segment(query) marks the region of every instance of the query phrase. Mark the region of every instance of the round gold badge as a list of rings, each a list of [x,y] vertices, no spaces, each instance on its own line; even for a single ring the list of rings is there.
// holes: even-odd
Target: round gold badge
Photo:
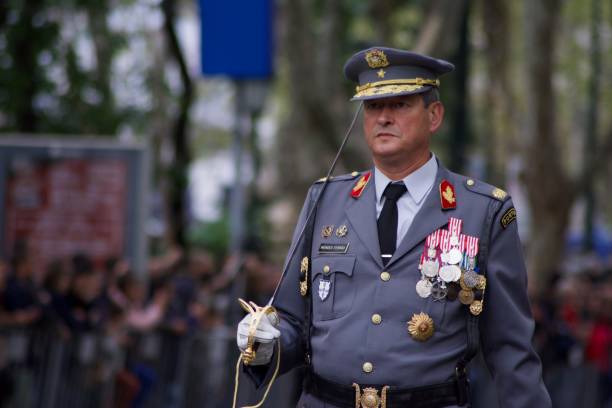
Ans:
[[[478,283],[476,284],[476,288],[480,290],[484,290],[486,287],[486,279],[484,276],[480,275],[479,274]]]
[[[408,330],[412,338],[418,341],[425,341],[433,335],[434,331],[434,323],[431,317],[425,313],[420,313],[418,314],[414,314],[411,319],[408,323]]]
[[[469,290],[461,290],[459,293],[458,297],[460,302],[465,305],[469,305],[473,303],[474,301],[474,295],[473,291],[468,289]]]
[[[476,300],[470,306],[470,311],[474,316],[478,316],[482,311],[483,310],[483,306],[482,301]]]

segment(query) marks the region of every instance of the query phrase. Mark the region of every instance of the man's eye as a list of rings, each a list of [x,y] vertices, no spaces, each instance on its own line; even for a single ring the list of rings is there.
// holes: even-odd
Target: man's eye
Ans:
[[[404,102],[397,102],[392,105],[392,107],[395,109],[401,109],[407,106],[408,105]]]
[[[370,102],[372,103],[368,103],[365,105],[366,109],[371,110],[376,110],[381,109],[381,105],[380,103],[376,103]]]

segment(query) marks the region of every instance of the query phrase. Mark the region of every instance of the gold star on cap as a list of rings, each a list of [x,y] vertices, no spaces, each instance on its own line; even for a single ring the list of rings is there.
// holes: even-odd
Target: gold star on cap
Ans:
[[[381,68],[377,73],[378,77],[380,78],[384,78],[386,72]]]
[[[432,319],[428,314],[424,313],[417,314],[413,314],[412,319],[408,322],[408,330],[412,338],[418,341],[425,341],[433,335],[434,331],[434,323]]]

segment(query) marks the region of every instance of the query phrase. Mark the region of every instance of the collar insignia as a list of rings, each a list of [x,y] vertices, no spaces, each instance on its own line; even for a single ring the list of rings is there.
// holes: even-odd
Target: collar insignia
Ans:
[[[356,199],[360,197],[368,182],[371,176],[371,172],[368,171],[368,172],[363,175],[357,182],[354,186],[351,192],[351,196]]]
[[[443,210],[454,209],[456,208],[456,198],[454,186],[446,180],[442,180],[439,187],[440,193],[441,206]]]

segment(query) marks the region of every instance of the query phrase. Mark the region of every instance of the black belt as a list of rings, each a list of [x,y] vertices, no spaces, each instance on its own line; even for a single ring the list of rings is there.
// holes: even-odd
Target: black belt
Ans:
[[[356,385],[350,386],[332,381],[321,377],[313,373],[309,373],[306,383],[306,391],[319,399],[342,408],[368,407],[393,408],[441,408],[454,405],[462,405],[466,403],[467,387],[467,382],[455,379],[444,383],[412,388],[389,386]],[[382,405],[382,398],[386,398],[386,405]],[[361,405],[357,404],[357,399],[361,399]]]

